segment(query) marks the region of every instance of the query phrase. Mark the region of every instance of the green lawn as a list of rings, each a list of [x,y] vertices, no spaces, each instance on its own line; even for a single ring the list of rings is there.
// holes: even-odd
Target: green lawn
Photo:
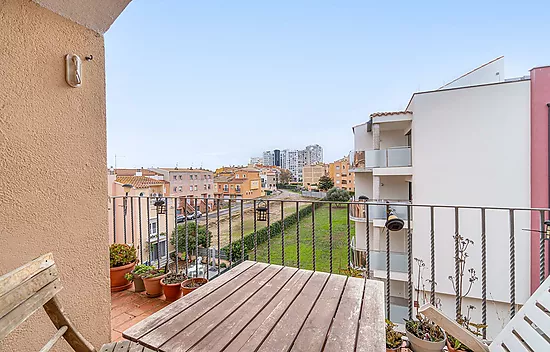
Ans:
[[[329,211],[329,207],[325,206],[318,209],[315,214],[315,225],[316,271],[330,272],[330,260]],[[333,234],[333,272],[339,273],[339,269],[343,269],[347,268],[347,213],[346,208],[335,208],[333,205],[332,212]],[[300,221],[300,268],[313,270],[312,223],[311,215]],[[284,236],[285,246],[285,265],[296,267],[297,261],[296,224],[289,229],[286,227]],[[272,238],[270,243],[271,263],[276,264],[282,264],[282,251],[281,234]],[[268,244],[266,242],[259,245],[257,251],[257,260],[263,262],[268,262]],[[350,236],[353,236],[355,229],[352,221],[350,224]],[[254,251],[249,251],[249,258],[254,260]]]

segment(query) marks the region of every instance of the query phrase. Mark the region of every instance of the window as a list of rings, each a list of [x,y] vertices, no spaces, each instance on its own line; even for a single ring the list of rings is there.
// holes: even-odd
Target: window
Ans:
[[[160,259],[165,259],[166,257],[166,240],[163,240],[158,243],[152,243],[150,247],[151,251],[150,255],[151,261],[158,261],[160,254]]]
[[[173,176],[174,180],[177,180],[177,176],[175,175]]]
[[[244,174],[243,173],[242,178],[246,178],[246,174]]]
[[[336,170],[340,170],[340,166],[336,166]]]
[[[237,185],[236,188],[236,192],[241,192],[241,190],[240,185]]]
[[[344,165],[342,165],[342,169],[345,169],[347,167]]]
[[[144,196],[144,192],[140,192],[139,196],[142,197]]]
[[[227,184],[225,184],[224,186],[224,190],[226,193],[229,189]]]
[[[173,191],[176,192],[177,191],[177,187],[174,187]]]
[[[207,187],[209,191],[211,188],[211,184],[208,184]]]
[[[338,173],[337,172],[336,177],[340,177],[340,174]]]
[[[179,180],[182,180],[182,175],[179,175]]]
[[[193,191],[193,186],[191,186],[193,185],[189,186],[189,190],[192,191]]]
[[[337,179],[336,184],[340,184],[340,181],[338,180]]]
[[[156,219],[150,219],[149,227],[149,231],[151,235],[156,235],[157,233],[157,226]]]
[[[182,192],[182,186],[179,186],[179,192]]]
[[[193,175],[190,175],[190,180],[194,179],[193,178]]]
[[[239,174],[236,174],[235,177],[237,179],[239,179],[240,175],[239,177]]]
[[[196,191],[198,190],[198,186],[196,184],[194,187],[195,192]]]

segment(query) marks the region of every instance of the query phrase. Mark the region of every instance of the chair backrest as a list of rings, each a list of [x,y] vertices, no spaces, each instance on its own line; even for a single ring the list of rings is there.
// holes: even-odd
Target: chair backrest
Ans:
[[[490,345],[490,351],[550,351],[550,343],[548,339],[550,336],[550,277],[548,277],[523,306],[510,322],[504,328]]]
[[[0,341],[36,311],[53,298],[62,288],[57,268],[54,262],[52,253],[48,253],[0,277]]]

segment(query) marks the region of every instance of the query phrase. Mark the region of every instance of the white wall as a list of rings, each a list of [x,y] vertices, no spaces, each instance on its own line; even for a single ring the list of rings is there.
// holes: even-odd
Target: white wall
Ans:
[[[416,95],[410,108],[414,109],[412,154],[413,176],[413,199],[416,204],[432,203],[438,204],[518,207],[530,207],[530,81],[520,81],[511,83],[434,92]],[[509,225],[508,212],[487,211],[487,279],[488,285],[487,296],[495,300],[505,302],[509,301]],[[436,249],[436,278],[438,291],[455,295],[448,277],[454,274],[454,209],[436,210],[435,225]],[[529,297],[529,235],[520,229],[529,227],[529,214],[517,212],[515,220],[516,273],[516,303],[523,303]],[[467,266],[475,269],[480,280],[475,283],[470,296],[479,298],[481,294],[480,212],[476,210],[465,210],[460,212],[459,221],[460,234],[475,241],[469,252]],[[429,247],[430,220],[428,209],[414,209],[413,256],[421,258],[429,265],[430,252]]]
[[[367,131],[367,123],[354,127],[354,146],[355,146],[354,150],[358,151],[363,150],[373,150],[372,133]]]
[[[398,147],[407,146],[407,138],[404,134],[404,130],[389,130],[387,131],[381,131],[380,136],[380,149],[385,149],[393,147]]]
[[[504,59],[505,58],[501,57],[467,74],[463,77],[458,78],[455,82],[452,81],[439,89],[446,89],[491,83],[504,81],[505,76],[504,73]]]
[[[381,180],[380,193],[380,199],[403,200],[407,200],[408,196],[409,182],[406,181],[407,176],[380,176]]]
[[[366,196],[372,199],[373,191],[373,182],[372,177],[373,179],[372,173],[368,172],[355,172],[355,197],[357,200],[359,196]]]

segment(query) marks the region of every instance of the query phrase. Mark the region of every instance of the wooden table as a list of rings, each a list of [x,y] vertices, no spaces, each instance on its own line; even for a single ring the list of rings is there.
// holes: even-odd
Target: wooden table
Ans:
[[[125,338],[157,351],[290,351],[385,351],[385,331],[383,286],[382,282],[319,272],[246,261],[188,295],[152,315],[123,333]]]

